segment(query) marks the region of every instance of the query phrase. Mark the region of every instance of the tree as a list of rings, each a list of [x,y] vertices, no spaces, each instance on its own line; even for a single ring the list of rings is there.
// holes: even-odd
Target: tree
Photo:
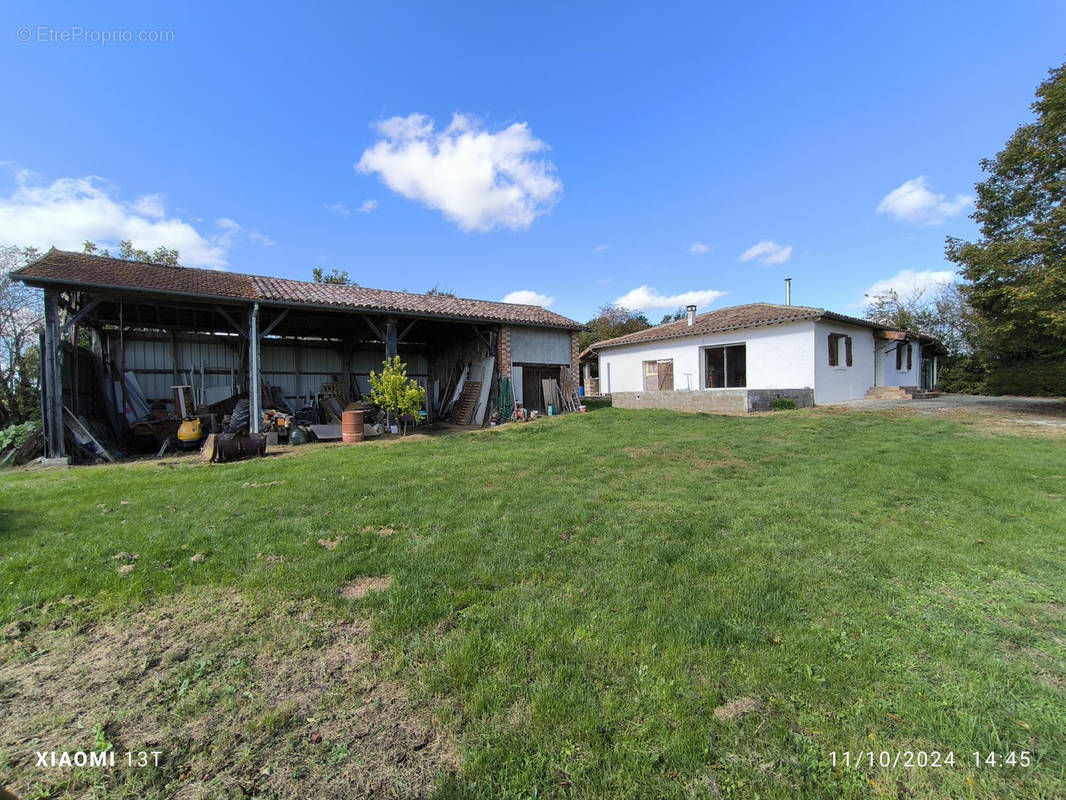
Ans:
[[[329,273],[325,273],[321,267],[316,267],[312,269],[312,278],[314,283],[319,284],[325,284],[349,286],[359,286],[357,282],[350,280],[348,272],[345,270],[332,269]]]
[[[83,244],[83,252],[92,255],[97,255],[131,261],[159,264],[175,267],[179,266],[179,250],[160,246],[150,253],[146,250],[135,248],[131,240],[120,240],[118,255],[113,255],[108,248],[101,249],[94,241],[86,240]]]
[[[599,309],[598,315],[587,323],[589,330],[581,332],[579,336],[579,346],[582,351],[593,343],[649,328],[651,325],[643,312],[632,311],[616,305],[606,304]]]
[[[456,298],[456,295],[448,289],[440,287],[435,284],[432,288],[425,292],[425,296],[435,296],[449,298]]]
[[[22,422],[39,416],[39,332],[43,319],[43,307],[40,292],[27,287],[19,281],[12,279],[11,272],[37,258],[39,254],[35,248],[0,247],[0,427]]]
[[[981,237],[976,243],[948,237],[946,249],[948,259],[958,265],[961,273],[970,283],[961,290],[977,315],[995,354],[1002,359],[1060,360],[1066,347],[1066,208],[1062,205],[1066,192],[1066,64],[1050,71],[1050,78],[1038,87],[1032,108],[1037,119],[1018,128],[995,158],[981,160],[981,167],[990,177],[978,184],[974,219],[979,225]]]
[[[666,324],[684,319],[687,317],[687,311],[684,309],[679,307],[675,312],[664,314],[659,324]]]
[[[383,368],[380,375],[371,370],[369,379],[371,401],[389,414],[401,418],[407,415],[415,416],[422,408],[426,400],[425,390],[412,379],[408,379],[405,365],[398,356],[383,362]],[[406,421],[403,428],[406,434]]]

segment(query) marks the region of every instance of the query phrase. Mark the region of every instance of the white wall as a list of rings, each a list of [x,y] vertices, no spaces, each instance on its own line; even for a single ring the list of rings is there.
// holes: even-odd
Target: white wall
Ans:
[[[903,359],[903,370],[896,370],[896,342],[879,342],[876,367],[876,386],[919,386],[921,373],[921,359],[919,343],[911,341],[907,343],[912,349],[912,370],[906,370],[906,353]]]
[[[599,354],[601,392],[644,391],[642,361],[673,358],[674,390],[701,389],[704,384],[702,347],[745,343],[747,347],[747,389],[781,389],[814,387],[814,322],[804,321],[716,334],[610,348]]]
[[[814,348],[815,388],[815,404],[830,404],[864,397],[865,393],[874,383],[874,342],[873,331],[869,328],[828,320],[821,320],[815,323]],[[838,366],[829,366],[828,337],[832,332],[852,337],[853,362],[851,367],[846,366],[846,350],[844,342],[840,343]]]

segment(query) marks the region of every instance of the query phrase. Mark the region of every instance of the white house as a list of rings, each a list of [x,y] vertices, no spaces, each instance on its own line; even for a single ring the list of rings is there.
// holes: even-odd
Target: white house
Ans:
[[[944,353],[942,346],[932,338],[817,308],[759,303],[726,308],[697,315],[695,306],[689,306],[687,318],[594,344],[583,354],[586,362],[598,358],[599,390],[611,394],[616,407],[667,407],[681,410],[747,412],[769,409],[775,397],[792,398],[801,408],[872,396],[907,396],[936,388],[938,355]]]

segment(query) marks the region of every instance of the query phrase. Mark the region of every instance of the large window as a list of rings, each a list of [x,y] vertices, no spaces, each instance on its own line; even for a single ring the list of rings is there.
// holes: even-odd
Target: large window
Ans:
[[[643,361],[644,391],[673,390],[674,386],[673,377],[673,359]]]
[[[746,344],[704,348],[705,368],[705,388],[746,388]]]

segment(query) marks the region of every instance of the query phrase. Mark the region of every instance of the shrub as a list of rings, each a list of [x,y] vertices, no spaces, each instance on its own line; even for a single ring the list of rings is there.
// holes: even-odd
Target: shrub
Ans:
[[[385,361],[380,375],[372,371],[369,380],[371,389],[370,396],[371,401],[385,411],[398,417],[418,414],[425,401],[425,391],[413,379],[408,379],[405,365],[397,355],[390,361]]]
[[[796,401],[790,398],[778,396],[774,398],[771,404],[771,410],[775,411],[794,410],[798,408]]]
[[[38,423],[32,420],[16,425],[10,425],[4,428],[0,429],[0,451],[5,451],[11,448],[15,448],[19,447],[33,435],[39,428]]]

